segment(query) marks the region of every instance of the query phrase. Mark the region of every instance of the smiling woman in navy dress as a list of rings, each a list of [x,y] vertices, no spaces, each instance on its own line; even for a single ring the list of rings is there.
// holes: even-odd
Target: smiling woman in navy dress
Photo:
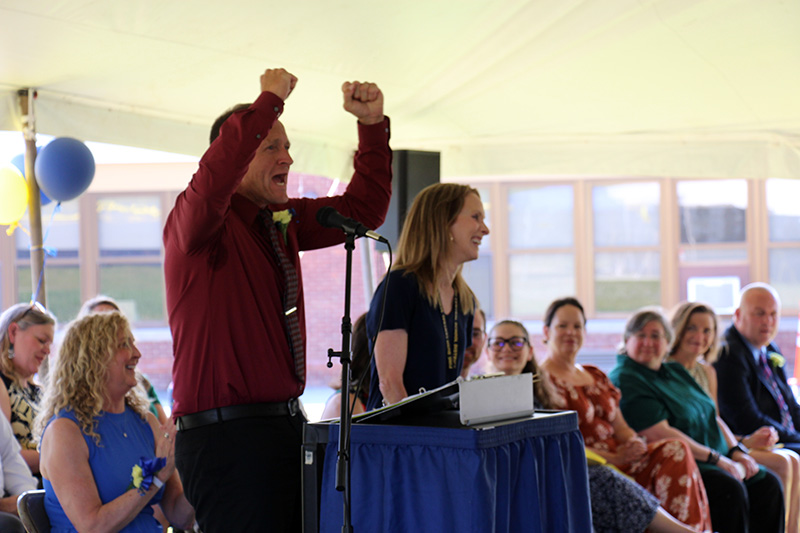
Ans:
[[[371,369],[371,385],[367,408],[372,409],[396,402],[423,389],[430,390],[456,379],[460,374],[465,347],[470,343],[473,317],[476,304],[474,295],[460,274],[463,263],[477,259],[482,238],[488,234],[483,206],[478,192],[469,186],[454,184],[436,184],[423,189],[415,199],[406,218],[399,240],[396,265],[379,286],[373,298],[367,318],[367,329],[370,340],[375,338],[375,356]],[[387,292],[386,309],[383,323],[379,324],[383,291]]]

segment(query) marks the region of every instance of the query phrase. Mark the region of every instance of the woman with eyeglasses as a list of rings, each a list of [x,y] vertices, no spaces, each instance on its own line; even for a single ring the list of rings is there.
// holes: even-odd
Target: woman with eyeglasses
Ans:
[[[760,467],[749,455],[747,449],[723,431],[719,423],[714,403],[680,363],[663,362],[672,337],[672,331],[665,317],[658,310],[645,308],[634,314],[626,324],[621,351],[617,358],[617,364],[610,374],[611,381],[621,390],[620,408],[631,427],[650,441],[675,437],[687,444],[700,469],[708,497],[713,529],[722,532],[753,532],[776,533],[784,531],[784,512],[783,495],[780,482],[774,474]]]
[[[597,533],[640,533],[646,530],[656,532],[695,532],[699,530],[688,527],[675,519],[660,506],[657,498],[650,494],[642,487],[609,467],[591,464],[588,468],[593,530]],[[554,408],[554,393],[546,372],[538,367],[527,329],[519,321],[503,320],[492,328],[487,344],[490,363],[506,375],[517,375],[528,372],[534,375],[534,398],[537,408]]]
[[[636,434],[626,422],[619,409],[620,392],[597,366],[578,364],[577,355],[583,344],[586,320],[582,304],[576,298],[568,297],[553,301],[545,312],[543,329],[547,352],[546,359],[541,363],[555,389],[554,402],[557,407],[577,411],[580,422],[580,429],[587,447],[632,478],[658,498],[662,506],[673,516],[685,524],[701,530],[710,529],[711,525],[706,494],[697,466],[686,444],[675,438],[647,442]]]
[[[38,302],[32,304],[22,303],[13,305],[0,316],[0,377],[2,381],[0,388],[0,409],[11,424],[15,435],[22,448],[22,455],[32,472],[39,477],[39,454],[32,432],[34,419],[38,412],[42,391],[40,386],[33,380],[41,364],[48,357],[54,336],[55,317]]]
[[[432,390],[458,378],[462,368],[465,347],[470,344],[476,298],[461,274],[462,264],[477,259],[482,238],[489,233],[481,200],[477,190],[468,186],[451,183],[438,183],[425,188],[418,194],[409,210],[399,239],[396,264],[379,285],[373,298],[367,316],[368,339],[375,339],[367,410],[395,403],[422,390]],[[384,292],[386,296],[385,316],[380,324]]]
[[[697,302],[683,302],[672,313],[671,322],[675,335],[668,352],[667,361],[681,364],[717,406],[717,379],[716,372],[712,364],[717,357],[718,349],[718,333],[717,316],[710,306]],[[737,438],[724,421],[718,418],[720,429],[729,435],[728,440],[735,439],[750,450],[750,456],[758,463],[768,468],[780,478],[784,489],[787,533],[800,533],[800,456],[791,450],[776,448],[779,433],[771,426],[763,426],[750,434]]]

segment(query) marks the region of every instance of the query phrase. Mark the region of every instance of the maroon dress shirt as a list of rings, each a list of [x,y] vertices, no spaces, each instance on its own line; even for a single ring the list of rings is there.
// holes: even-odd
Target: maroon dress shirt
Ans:
[[[282,112],[283,101],[271,92],[265,92],[247,109],[233,114],[222,126],[220,135],[203,156],[189,185],[179,196],[164,228],[166,295],[173,345],[174,417],[218,407],[252,403],[284,401],[301,395],[305,386],[297,379],[284,327],[283,310],[283,275],[258,216],[259,207],[236,192],[254,152]],[[389,148],[389,122],[386,118],[382,123],[366,126],[359,123],[359,144],[353,178],[342,196],[313,199],[290,199],[286,205],[270,206],[271,210],[294,209],[293,221],[288,225],[286,251],[301,278],[298,306],[301,330],[305,340],[305,320],[299,251],[327,247],[344,242],[344,233],[338,229],[323,229],[315,220],[317,209],[328,205],[374,229],[382,224],[388,208],[391,191],[391,152]]]

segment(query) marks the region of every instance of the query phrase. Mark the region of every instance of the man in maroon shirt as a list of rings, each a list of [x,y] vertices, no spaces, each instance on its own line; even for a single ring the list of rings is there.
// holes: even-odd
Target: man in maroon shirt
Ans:
[[[342,196],[314,199],[288,199],[286,188],[291,161],[288,136],[278,118],[298,79],[283,69],[268,69],[261,77],[261,94],[252,105],[237,107],[217,120],[221,127],[212,129],[212,141],[187,189],[180,194],[164,228],[166,291],[174,354],[174,414],[177,423],[176,462],[188,498],[195,508],[200,527],[207,533],[222,531],[298,531],[300,527],[300,449],[303,418],[295,400],[304,391],[305,320],[299,252],[343,243],[345,234],[340,229],[322,228],[314,219],[319,208],[327,205],[373,229],[380,226],[387,212],[391,189],[391,152],[389,148],[389,121],[383,114],[383,96],[376,84],[355,82],[343,84],[344,108],[358,118],[359,142],[353,178]],[[294,277],[299,281],[295,291],[286,288]],[[278,233],[268,226],[279,218]],[[298,320],[292,325],[289,315],[295,313]]]

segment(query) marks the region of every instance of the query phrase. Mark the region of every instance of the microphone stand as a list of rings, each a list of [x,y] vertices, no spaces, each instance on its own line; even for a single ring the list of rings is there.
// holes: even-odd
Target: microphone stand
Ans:
[[[352,254],[355,247],[355,232],[345,231],[346,235],[345,245],[346,255],[345,301],[341,327],[342,337],[342,347],[340,352],[335,352],[331,349],[328,350],[328,368],[332,367],[331,358],[339,356],[342,368],[341,377],[342,390],[341,397],[339,440],[335,480],[337,491],[343,492],[343,520],[342,533],[352,533],[350,495],[350,433],[351,427],[349,379],[351,360],[351,352],[350,348],[352,328],[350,313],[352,273]]]

